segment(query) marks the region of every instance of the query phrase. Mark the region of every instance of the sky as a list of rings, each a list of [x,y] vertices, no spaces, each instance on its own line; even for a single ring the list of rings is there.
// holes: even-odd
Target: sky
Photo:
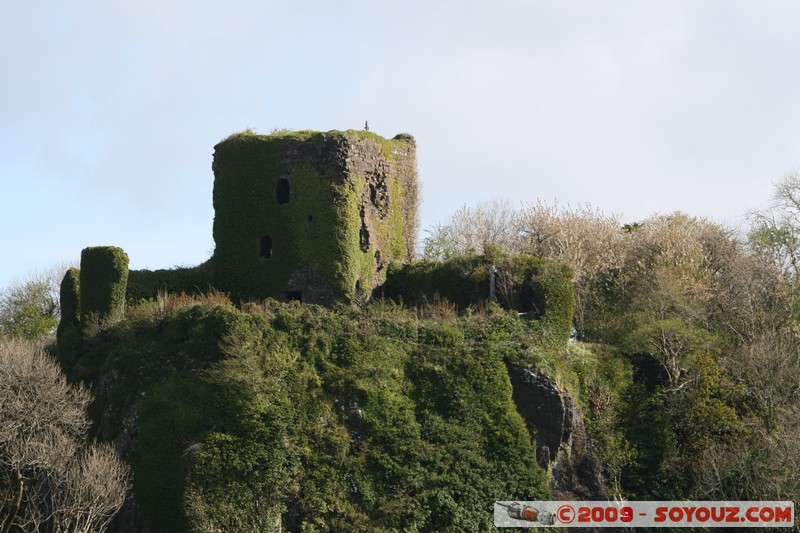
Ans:
[[[767,204],[774,183],[800,165],[800,3],[792,1],[680,0],[669,1],[407,0],[403,2],[355,1],[102,1],[0,0],[0,288],[36,269],[79,258],[82,247],[115,244],[129,253],[132,269],[198,265],[212,254],[212,147],[229,134],[249,128],[263,134],[277,128],[327,130],[361,129],[367,119],[371,130],[388,138],[403,131],[416,136],[423,202],[420,209],[421,229],[443,222],[458,208],[491,198],[507,198],[519,206],[536,200],[574,206],[588,203],[627,222],[677,210],[727,224],[739,224],[747,211]]]

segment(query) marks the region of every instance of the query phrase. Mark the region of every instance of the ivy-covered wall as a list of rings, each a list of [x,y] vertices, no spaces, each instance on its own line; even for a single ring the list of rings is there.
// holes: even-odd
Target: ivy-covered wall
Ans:
[[[244,133],[234,135],[215,146],[213,167],[215,178],[213,199],[215,211],[213,233],[216,246],[213,261],[213,285],[239,299],[273,297],[325,304],[368,297],[374,287],[385,279],[385,268],[391,260],[407,261],[413,259],[416,230],[417,189],[414,138],[403,134],[388,140],[370,132],[295,132],[267,135]]]
[[[77,351],[82,341],[80,319],[81,315],[80,304],[80,270],[76,268],[71,268],[65,273],[60,286],[60,304],[61,316],[57,331],[57,341],[60,357],[66,361],[70,361]]]
[[[85,247],[81,254],[80,283],[80,306],[81,320],[84,324],[89,319],[96,319],[107,322],[114,322],[124,318],[129,259],[127,255],[121,248],[110,246]]]
[[[60,287],[60,300],[61,322],[77,324],[80,319],[80,270],[76,268],[69,268],[63,278]]]
[[[152,270],[131,270],[129,274],[126,294],[128,302],[136,303],[142,300],[155,299],[160,292],[175,294],[183,293],[191,295],[204,294],[213,289],[210,261],[194,267]]]
[[[495,268],[495,299],[502,307],[527,313],[531,318],[535,318],[542,329],[542,342],[555,346],[563,346],[570,337],[573,317],[573,299],[572,270],[565,265],[531,256],[519,255],[510,256],[499,254],[495,255],[467,255],[440,262],[422,261],[406,264],[393,264],[389,266],[386,282],[379,290],[379,295],[409,305],[433,304],[442,300],[447,300],[463,310],[490,300],[490,268]]]

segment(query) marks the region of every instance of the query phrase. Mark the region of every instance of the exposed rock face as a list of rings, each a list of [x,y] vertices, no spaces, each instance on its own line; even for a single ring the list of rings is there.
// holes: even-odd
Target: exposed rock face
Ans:
[[[593,446],[587,434],[584,422],[570,395],[557,384],[554,379],[538,369],[530,370],[517,365],[507,365],[513,389],[513,398],[518,410],[525,420],[537,446],[537,460],[543,468],[549,469],[551,476],[551,490],[555,499],[574,500],[589,500],[604,499],[600,470]]]

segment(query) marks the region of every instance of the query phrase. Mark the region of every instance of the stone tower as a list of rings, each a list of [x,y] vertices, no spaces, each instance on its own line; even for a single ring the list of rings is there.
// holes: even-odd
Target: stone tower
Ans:
[[[353,130],[344,132],[292,132],[269,135],[235,134],[215,146],[213,169],[215,177],[213,199],[215,214],[213,232],[216,247],[213,258],[214,286],[241,299],[271,297],[329,305],[335,302],[369,298],[374,288],[385,280],[386,267],[390,261],[409,261],[413,259],[417,224],[416,146],[413,137],[404,133],[388,140],[370,132]]]

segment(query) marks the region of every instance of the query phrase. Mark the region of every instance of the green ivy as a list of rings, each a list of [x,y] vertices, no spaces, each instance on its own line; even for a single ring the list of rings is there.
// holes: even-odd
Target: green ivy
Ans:
[[[530,256],[497,254],[492,255],[466,255],[439,262],[429,261],[419,261],[408,264],[393,264],[389,266],[386,282],[382,289],[384,297],[413,306],[432,304],[443,299],[453,303],[461,310],[469,309],[489,300],[490,292],[490,268],[494,266],[496,273],[496,300],[504,308],[525,312],[528,317],[536,319],[535,323],[542,333],[538,345],[557,348],[565,346],[572,330],[573,298],[572,271],[564,265]]]
[[[407,151],[412,140],[403,135],[389,141],[373,133],[352,131],[342,132],[293,132],[262,136],[250,133],[234,135],[215,146],[214,164],[215,174],[214,197],[215,216],[213,233],[216,246],[213,261],[213,278],[216,287],[229,292],[236,298],[253,299],[278,296],[297,270],[305,265],[339,299],[351,300],[357,296],[357,283],[365,296],[383,279],[376,277],[375,243],[365,253],[360,246],[360,208],[366,177],[357,173],[350,174],[345,160],[352,147],[366,143],[378,143],[382,156],[390,168],[387,183],[390,201],[388,213],[371,235],[386,260],[404,260],[413,255],[413,240],[406,239],[416,211],[416,181],[400,174],[393,160],[395,151]],[[278,179],[288,179],[290,186],[289,202],[279,204],[275,198]],[[272,238],[271,258],[259,258],[259,238],[268,236]]]
[[[76,355],[81,343],[80,306],[80,270],[76,268],[70,268],[65,274],[60,286],[60,302],[61,316],[57,331],[57,341],[60,358],[69,365]]]
[[[123,319],[125,312],[125,298],[128,275],[128,256],[121,248],[109,246],[87,247],[81,252],[80,287],[80,305],[81,319],[84,323],[92,317],[110,323]]]
[[[517,319],[508,317],[508,335],[472,337],[472,331],[491,331],[495,317],[463,317],[447,325],[413,319],[397,308],[383,303],[362,311],[344,307],[333,310],[301,304],[266,302],[250,315],[228,307],[186,309],[149,326],[127,319],[93,337],[73,377],[95,384],[97,399],[91,411],[99,422],[96,435],[112,439],[126,429],[126,413],[138,412],[139,441],[132,457],[135,491],[145,523],[154,531],[222,530],[268,530],[280,522],[286,531],[483,531],[491,529],[491,504],[496,499],[547,499],[546,474],[538,467],[525,424],[514,405],[504,359],[508,353],[502,342],[531,343],[535,335]]]
[[[161,291],[176,294],[181,293],[193,295],[206,293],[212,289],[211,268],[211,260],[196,267],[166,269],[152,271],[148,270],[131,270],[129,273],[126,296],[128,301],[133,303],[148,299],[155,299]]]

